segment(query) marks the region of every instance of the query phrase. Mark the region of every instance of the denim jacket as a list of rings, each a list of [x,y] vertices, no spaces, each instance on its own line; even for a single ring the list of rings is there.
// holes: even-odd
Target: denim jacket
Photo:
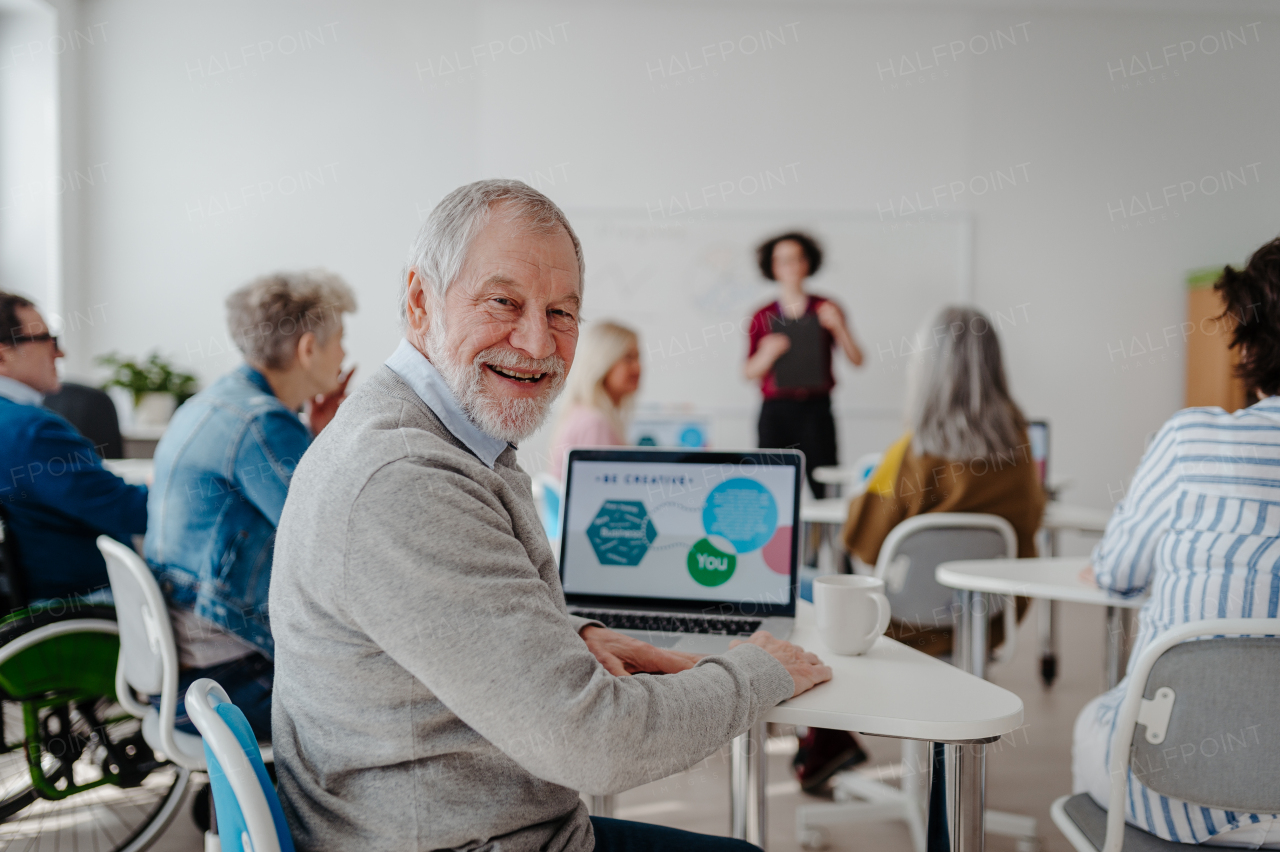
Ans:
[[[276,531],[293,471],[312,439],[307,428],[273,393],[265,378],[247,364],[224,376],[178,408],[155,453],[155,478],[149,496],[145,555],[171,607],[189,610],[254,645],[268,657],[273,656],[267,601]]]

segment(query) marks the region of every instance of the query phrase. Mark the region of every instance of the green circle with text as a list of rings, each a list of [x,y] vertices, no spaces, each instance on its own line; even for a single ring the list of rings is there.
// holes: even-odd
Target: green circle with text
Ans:
[[[736,564],[736,556],[722,551],[713,545],[706,537],[696,543],[688,553],[687,564],[692,578],[701,585],[711,587],[723,584],[732,577]]]

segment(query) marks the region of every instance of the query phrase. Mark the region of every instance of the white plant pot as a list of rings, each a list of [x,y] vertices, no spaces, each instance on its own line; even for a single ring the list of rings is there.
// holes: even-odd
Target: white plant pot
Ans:
[[[163,426],[168,423],[177,407],[176,397],[172,393],[162,392],[150,392],[142,395],[134,410],[134,424],[138,426]]]

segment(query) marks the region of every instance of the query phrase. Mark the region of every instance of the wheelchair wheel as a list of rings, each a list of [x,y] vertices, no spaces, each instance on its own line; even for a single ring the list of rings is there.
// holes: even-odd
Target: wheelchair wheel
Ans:
[[[0,772],[0,850],[84,849],[141,852],[157,838],[177,811],[190,780],[190,772],[170,764],[152,752],[141,735],[141,723],[115,703],[114,670],[118,647],[111,608],[84,608],[71,613],[27,612],[0,623]]]

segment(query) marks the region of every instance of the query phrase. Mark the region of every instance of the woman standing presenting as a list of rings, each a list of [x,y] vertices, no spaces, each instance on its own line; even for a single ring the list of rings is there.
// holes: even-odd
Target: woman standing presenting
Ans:
[[[856,367],[863,363],[863,355],[850,331],[843,311],[831,300],[804,292],[806,279],[820,268],[823,253],[817,242],[805,233],[791,232],[769,239],[757,249],[760,270],[766,279],[780,284],[778,299],[756,312],[750,326],[750,350],[743,372],[749,380],[760,380],[764,399],[758,424],[758,445],[762,448],[794,448],[804,452],[810,487],[815,497],[824,497],[825,487],[813,479],[812,470],[837,463],[836,431],[829,397],[835,383],[832,367],[832,350],[836,345]],[[781,359],[793,348],[792,340],[815,334],[818,353],[815,363],[801,363],[781,377],[775,373]],[[804,357],[796,346],[795,358]]]

